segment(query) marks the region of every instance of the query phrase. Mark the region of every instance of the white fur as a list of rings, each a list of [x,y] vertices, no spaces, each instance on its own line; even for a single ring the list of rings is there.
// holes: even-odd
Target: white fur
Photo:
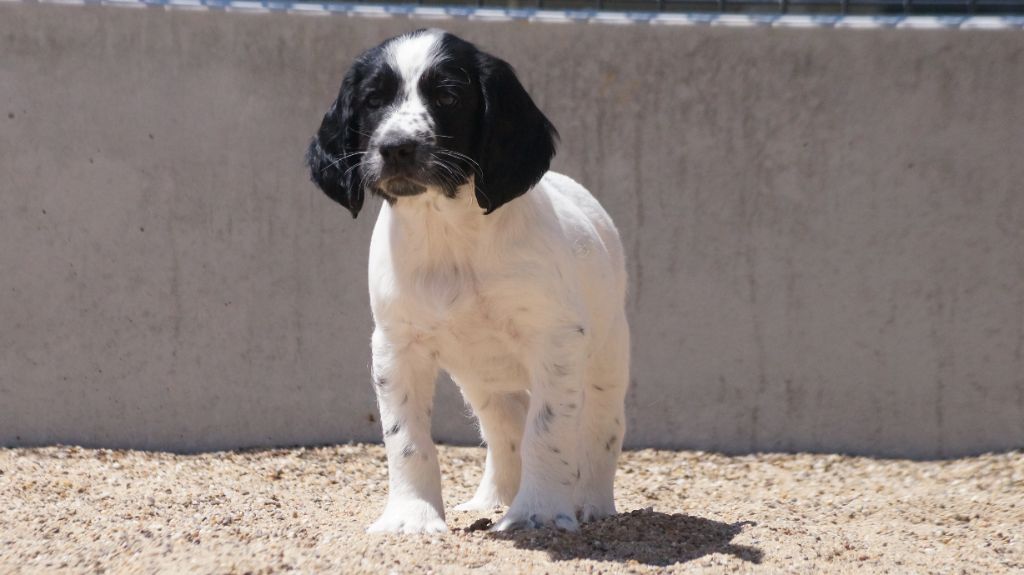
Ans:
[[[626,280],[623,251],[617,231],[607,213],[583,187],[564,175],[548,172],[533,189],[487,216],[477,203],[471,180],[453,200],[434,190],[382,206],[372,235],[369,264],[369,286],[375,329],[372,339],[373,367],[389,465],[389,494],[385,510],[369,531],[430,532],[446,530],[437,456],[430,434],[430,411],[438,368],[450,373],[478,418],[488,447],[484,477],[474,497],[457,509],[472,510],[511,505],[494,529],[552,526],[575,531],[579,520],[589,520],[615,513],[612,482],[625,428],[624,397],[628,383],[629,333],[624,309]]]
[[[387,49],[387,60],[402,80],[401,95],[398,99],[399,103],[376,130],[375,138],[402,136],[413,136],[420,132],[433,132],[430,115],[417,89],[420,78],[426,70],[436,63],[439,57],[438,47],[441,36],[438,32],[427,32],[405,37],[390,44]]]

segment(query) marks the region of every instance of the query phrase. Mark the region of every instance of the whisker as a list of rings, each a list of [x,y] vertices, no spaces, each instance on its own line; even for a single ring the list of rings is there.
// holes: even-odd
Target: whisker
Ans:
[[[463,170],[462,170],[441,158],[435,158],[439,164],[447,170],[454,175],[457,175],[465,177],[466,175]]]
[[[480,193],[488,202],[487,209],[490,210],[493,202],[486,193],[484,189],[483,189],[478,182],[476,185],[476,191]]]
[[[477,171],[480,171],[480,167],[478,163],[474,160],[468,156],[464,154],[450,150],[440,149],[435,151],[439,153],[445,154],[456,158],[464,160],[470,163],[475,167]]]
[[[372,135],[358,130],[352,127],[349,127],[348,129],[360,135],[362,135],[368,138],[372,138]]]
[[[449,180],[452,173],[451,168],[440,159],[432,156],[432,161],[433,165],[441,170],[436,173],[441,178],[447,183]]]
[[[366,180],[366,175],[360,172],[360,178],[356,188],[363,190],[364,195],[369,191],[372,193],[372,190],[368,190],[367,191]]]
[[[460,181],[466,180],[465,174],[440,158],[433,154],[431,156],[432,163],[441,170],[437,174],[442,180],[444,186],[448,192],[453,192],[458,189]]]
[[[340,157],[330,164],[321,169],[321,174],[327,170],[336,166],[341,162],[346,159],[359,155],[367,153],[366,151],[359,151],[361,152],[356,152]]]
[[[348,176],[350,172],[361,165],[360,163],[356,163],[349,167],[344,173],[342,177],[344,178]]]

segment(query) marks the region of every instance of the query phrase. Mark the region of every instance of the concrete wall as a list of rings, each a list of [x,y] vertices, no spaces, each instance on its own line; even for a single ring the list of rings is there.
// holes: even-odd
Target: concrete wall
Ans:
[[[627,445],[729,450],[809,450],[931,457],[1024,447],[1024,36],[1022,32],[786,30],[431,21],[186,12],[0,3],[0,445],[62,443],[183,450],[379,439],[375,405],[368,379],[370,321],[364,276],[375,203],[356,221],[307,183],[301,154],[356,52],[405,29],[440,24],[509,59],[564,136],[556,167],[590,186],[620,225],[630,258],[634,360]],[[441,385],[434,432],[442,441],[473,442],[475,435],[453,385]]]

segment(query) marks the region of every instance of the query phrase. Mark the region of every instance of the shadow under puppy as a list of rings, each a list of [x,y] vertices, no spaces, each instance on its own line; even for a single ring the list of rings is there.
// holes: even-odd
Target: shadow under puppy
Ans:
[[[373,318],[372,365],[388,460],[389,490],[386,508],[368,531],[412,533],[446,531],[438,461],[430,433],[431,406],[438,369],[448,371],[477,417],[488,449],[483,479],[474,497],[456,509],[477,510],[510,506],[493,530],[547,527],[576,530],[580,523],[614,514],[613,480],[625,430],[624,403],[629,367],[629,333],[624,307],[627,281],[622,244],[611,218],[588,191],[568,177],[547,170],[555,151],[556,130],[531,99],[507,63],[442,30],[421,30],[390,39],[355,60],[307,153],[312,180],[331,198],[358,215],[367,191],[385,198],[371,238],[368,277]]]

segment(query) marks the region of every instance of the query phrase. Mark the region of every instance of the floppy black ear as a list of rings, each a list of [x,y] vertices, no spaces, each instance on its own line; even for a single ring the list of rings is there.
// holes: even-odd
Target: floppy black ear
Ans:
[[[517,78],[511,66],[505,61],[481,52],[478,56],[478,71],[482,97],[481,129],[478,152],[479,174],[475,185],[478,203],[490,213],[505,203],[523,194],[536,184],[548,169],[555,150],[556,129],[537,107]]]
[[[312,140],[306,154],[306,160],[309,166],[311,179],[329,197],[347,208],[355,218],[362,207],[364,198],[359,165],[362,155],[358,153],[359,141],[355,112],[353,108],[353,93],[358,80],[358,71],[353,67],[345,76],[338,97],[324,117],[316,136]]]

